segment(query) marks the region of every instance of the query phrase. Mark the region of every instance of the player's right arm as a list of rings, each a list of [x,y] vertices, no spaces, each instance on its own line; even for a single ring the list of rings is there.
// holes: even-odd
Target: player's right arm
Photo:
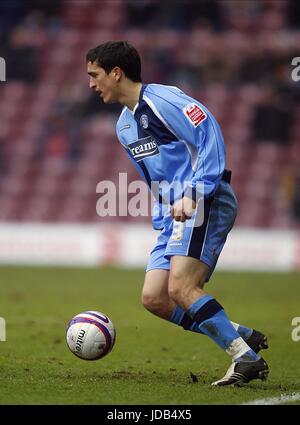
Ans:
[[[212,196],[217,188],[221,179],[225,166],[225,150],[223,137],[218,124],[210,112],[204,106],[194,99],[188,96],[180,90],[174,87],[149,84],[145,90],[143,98],[163,123],[174,135],[180,141],[186,144],[191,156],[191,163],[194,173],[191,182],[191,187],[190,196],[193,200],[197,200],[197,183],[202,183],[201,187],[204,188],[204,197],[208,198]]]

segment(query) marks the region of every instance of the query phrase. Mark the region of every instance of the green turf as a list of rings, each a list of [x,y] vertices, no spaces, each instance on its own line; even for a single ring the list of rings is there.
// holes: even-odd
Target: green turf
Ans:
[[[0,315],[7,320],[7,342],[0,342],[0,404],[220,404],[238,404],[258,399],[300,392],[300,373],[299,362],[300,344],[291,340],[291,322],[293,317],[300,316],[300,295],[299,274],[215,273],[207,289],[226,309],[228,314],[233,321],[250,325],[268,333],[271,348],[263,353],[272,371],[267,382],[255,381],[242,388],[211,388],[210,383],[224,374],[230,363],[229,357],[205,336],[194,334],[155,317],[143,309],[139,301],[143,278],[143,270],[38,268],[1,267],[0,300]],[[107,357],[95,362],[86,362],[75,357],[68,349],[65,342],[65,328],[71,316],[88,309],[98,310],[110,315],[117,329],[117,340],[114,349]]]

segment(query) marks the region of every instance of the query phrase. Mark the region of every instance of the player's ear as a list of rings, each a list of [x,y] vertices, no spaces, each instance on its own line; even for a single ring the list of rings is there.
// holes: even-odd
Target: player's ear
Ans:
[[[119,67],[115,67],[112,71],[114,78],[115,76],[116,81],[119,81],[120,80],[122,75],[122,71]]]

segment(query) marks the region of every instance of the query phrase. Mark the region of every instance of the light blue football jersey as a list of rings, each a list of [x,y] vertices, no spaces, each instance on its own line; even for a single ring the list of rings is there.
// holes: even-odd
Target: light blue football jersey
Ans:
[[[196,198],[196,192],[200,182],[205,198],[211,197],[219,186],[225,166],[225,149],[224,140],[219,126],[216,120],[205,106],[176,87],[157,84],[143,84],[138,103],[132,112],[128,107],[124,107],[118,120],[116,127],[117,136],[137,170],[152,191],[156,184],[152,182],[164,182],[168,184],[159,186],[159,193],[153,193],[156,200],[155,209],[167,198],[170,204],[182,196],[188,194],[187,187],[191,190],[191,197]],[[153,214],[153,227],[157,229],[162,228],[162,214]]]

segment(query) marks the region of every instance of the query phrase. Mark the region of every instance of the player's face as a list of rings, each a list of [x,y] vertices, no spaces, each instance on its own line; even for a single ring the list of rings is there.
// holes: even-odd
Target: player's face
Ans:
[[[113,69],[108,75],[105,70],[94,63],[88,62],[87,67],[87,71],[90,77],[89,87],[97,92],[104,103],[113,103],[118,101],[118,95],[117,91],[118,85],[118,74]]]

